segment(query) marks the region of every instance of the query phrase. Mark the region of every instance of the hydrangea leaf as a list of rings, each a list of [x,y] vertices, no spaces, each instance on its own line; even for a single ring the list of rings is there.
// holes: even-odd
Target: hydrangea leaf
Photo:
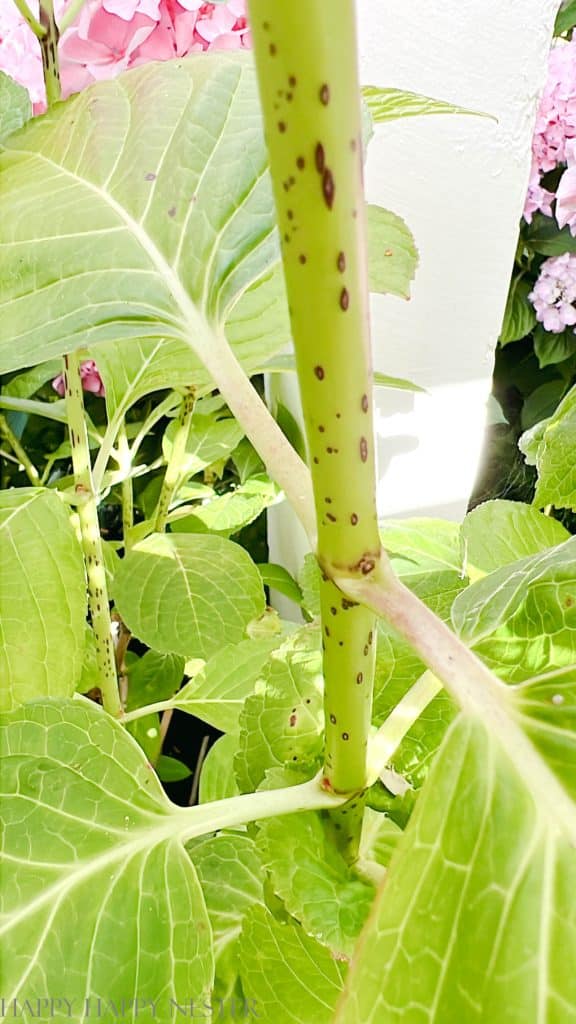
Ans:
[[[245,834],[222,833],[216,836],[204,837],[187,844],[202,888],[212,929],[216,972],[216,985],[215,998],[226,995],[234,985],[239,973],[239,941],[243,921],[250,908],[264,901],[262,864],[254,840]]]
[[[308,935],[295,923],[280,922],[264,907],[255,907],[248,914],[243,925],[240,949],[242,987],[247,1000],[262,1024],[295,1024],[306,1021],[316,1024],[331,1024],[335,1005],[342,988],[346,966],[334,959],[328,950]]]
[[[190,429],[186,446],[186,454],[182,461],[182,473],[192,476],[214,463],[228,458],[244,436],[243,430],[234,418],[230,417],[219,419],[210,416],[194,415]],[[169,425],[164,434],[162,444],[164,457],[168,462],[173,448],[173,440],[179,424],[174,420]]]
[[[526,337],[536,324],[536,313],[528,298],[532,285],[522,277],[515,275],[511,284],[504,315],[499,341],[501,347]]]
[[[240,716],[245,702],[254,691],[257,681],[263,677],[272,652],[278,645],[278,638],[265,639],[248,639],[234,645],[227,646],[213,654],[203,669],[177,693],[172,702],[174,707],[196,716],[222,732],[236,732],[239,727]]]
[[[155,346],[177,346],[175,374],[169,364],[159,386],[180,384],[184,344],[209,346],[213,330],[227,329],[230,341],[247,365],[282,348],[289,337],[287,311],[278,268],[279,249],[255,77],[250,54],[216,53],[142,66],[111,81],[99,82],[7,138],[0,160],[4,206],[0,241],[6,242],[1,270],[0,313],[3,323],[0,372],[30,365],[87,345],[98,360],[96,344],[133,341],[146,346],[111,386],[117,405],[151,389],[143,379],[151,365]],[[190,358],[187,384],[193,384],[198,359]],[[127,380],[135,388],[127,399],[121,398]]]
[[[489,573],[522,557],[537,554],[546,548],[553,547],[569,539],[570,534],[560,523],[529,505],[514,501],[494,500],[478,506],[466,516],[461,529],[464,562],[484,573]]]
[[[271,657],[256,692],[245,701],[240,718],[240,744],[234,763],[238,783],[242,791],[253,791],[262,783],[268,769],[287,765],[316,765],[323,751],[323,682],[319,632],[303,630],[283,644]]]
[[[576,662],[576,538],[571,538],[562,544],[535,555],[508,564],[473,584],[455,600],[452,611],[453,626],[465,642],[499,675],[509,682],[521,682],[532,676]]]
[[[374,887],[359,877],[344,860],[337,849],[328,824],[318,813],[311,812],[291,815],[285,818],[269,819],[259,825],[257,841],[263,863],[270,873],[273,890],[281,898],[290,914],[300,921],[305,931],[339,955],[350,956],[374,899]]]
[[[537,1024],[567,1024],[576,1020],[576,981],[572,967],[576,954],[576,914],[570,894],[576,884],[576,808],[572,804],[565,819],[546,801],[546,767],[529,743],[513,765],[503,744],[495,739],[488,723],[462,716],[452,726],[422,792],[357,949],[344,996],[334,1019],[339,1024],[367,1024],[398,1019],[443,1024],[448,1021]],[[576,761],[573,731],[563,735],[573,777]],[[520,775],[517,766],[525,756],[530,762]],[[515,727],[511,727],[510,744],[514,742]]]
[[[241,641],[250,621],[263,613],[265,605],[261,576],[250,557],[240,546],[216,536],[154,534],[133,547],[122,561],[114,583],[114,599],[123,620],[132,633],[150,647],[161,653],[179,654],[185,657],[209,657],[224,645]]]
[[[558,508],[569,508],[576,511],[576,465],[573,455],[576,432],[576,387],[573,387],[558,406],[553,415],[548,419],[539,439],[539,444],[535,455],[538,478],[534,502],[539,509],[551,503]]]
[[[233,762],[238,746],[238,737],[234,734],[226,734],[218,739],[208,752],[203,762],[200,778],[199,793],[199,802],[204,803],[228,798],[239,794],[233,767]]]
[[[148,650],[142,657],[128,663],[127,667],[128,685],[128,694],[126,704],[126,710],[130,711],[160,701],[167,700],[178,691],[184,676],[185,661],[181,656],[169,654],[161,654],[156,651]]]
[[[411,233],[401,217],[376,205],[366,204],[369,287],[370,291],[376,293],[392,294],[407,299],[410,295],[410,286],[415,274],[418,261],[418,253]]]
[[[374,122],[379,123],[414,116],[422,116],[444,114],[473,114],[477,116],[490,116],[485,114],[420,94],[403,90],[366,85],[362,89],[362,95]]]
[[[197,532],[202,533],[209,531],[225,536],[234,534],[252,522],[268,507],[278,501],[281,493],[276,484],[264,474],[259,477],[254,477],[236,488],[193,507],[182,507],[177,516],[172,515],[170,519],[173,532]]]
[[[3,758],[1,778],[4,831],[1,867],[3,880],[0,924],[3,946],[11,954],[3,959],[3,982],[5,995],[22,1001],[31,993],[62,993],[62,979],[66,977],[66,997],[73,1002],[74,1019],[83,1019],[85,1000],[101,997],[117,1003],[136,994],[140,999],[158,1001],[154,1019],[164,1024],[174,1019],[170,999],[183,1000],[209,992],[213,976],[210,924],[197,874],[180,838],[183,810],[169,803],[143,753],[123,728],[95,705],[77,698],[74,702],[39,702],[6,716],[0,731]]]
[[[40,696],[71,696],[80,680],[86,647],[85,623],[87,610],[84,566],[80,546],[65,506],[54,492],[39,488],[19,488],[0,492],[0,675],[2,679],[0,694],[0,708],[5,710]]]
[[[2,71],[0,71],[0,141],[19,129],[32,117],[32,107],[29,95],[27,90]]]

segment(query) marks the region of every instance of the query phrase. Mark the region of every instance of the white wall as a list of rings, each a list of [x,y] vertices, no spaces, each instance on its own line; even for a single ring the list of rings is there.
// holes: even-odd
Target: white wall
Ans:
[[[489,113],[499,121],[454,115],[415,118],[379,125],[369,148],[366,186],[368,200],[386,206],[403,216],[413,232],[421,255],[410,303],[386,296],[373,296],[372,322],[375,368],[386,373],[409,378],[429,389],[426,397],[378,389],[379,510],[382,516],[421,514],[462,519],[478,466],[495,349],[504,310],[529,172],[531,138],[539,94],[545,81],[548,52],[558,0],[358,0],[361,79],[366,84],[404,88]],[[286,508],[271,510],[271,559],[297,571],[305,546]]]

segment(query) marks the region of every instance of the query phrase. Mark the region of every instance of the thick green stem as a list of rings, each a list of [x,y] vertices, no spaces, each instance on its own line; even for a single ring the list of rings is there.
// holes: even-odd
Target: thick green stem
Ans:
[[[58,48],[59,32],[54,13],[53,0],[40,0],[40,24],[44,30],[44,34],[39,38],[41,51],[47,102],[48,107],[61,99],[61,92],[59,68]]]
[[[90,457],[84,410],[79,358],[76,352],[64,357],[64,372],[65,394],[76,494],[78,498],[77,510],[87,576],[89,610],[93,630],[96,638],[97,660],[104,708],[111,714],[119,717],[122,711],[118,688],[107,586],[97,508],[97,501],[93,486]]]
[[[39,486],[41,483],[40,475],[19,440],[10,427],[6,417],[0,414],[0,436],[4,437],[16,456],[19,463],[23,468],[30,482],[34,486]]]
[[[335,792],[356,792],[365,787],[367,747],[371,715],[375,644],[375,615],[345,598],[331,580],[336,574],[355,579],[373,571],[381,554],[376,509],[364,207],[362,176],[361,113],[356,54],[354,0],[340,0],[337,16],[326,0],[296,0],[282,5],[270,0],[251,0],[249,5],[270,162],[282,243],[283,259],[302,402],[310,455],[318,531],[318,560],[325,576],[321,591],[326,717],[326,778]]]
[[[66,9],[63,13],[60,19],[60,34],[62,35],[71,24],[75,21],[87,0],[70,0],[70,1]]]
[[[162,533],[165,529],[170,506],[181,481],[183,466],[186,454],[186,447],[190,431],[193,416],[195,401],[195,391],[191,387],[186,393],[182,401],[171,452],[168,461],[154,519],[154,528],[156,532]]]

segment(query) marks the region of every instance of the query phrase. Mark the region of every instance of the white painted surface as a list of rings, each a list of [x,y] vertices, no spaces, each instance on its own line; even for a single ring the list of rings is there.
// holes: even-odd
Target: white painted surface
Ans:
[[[372,297],[372,329],[375,369],[390,374],[409,378],[428,389],[427,396],[377,389],[379,509],[382,516],[434,515],[457,520],[463,517],[476,474],[483,437],[486,401],[490,391],[494,351],[503,315],[529,173],[531,137],[539,94],[545,82],[548,50],[559,0],[378,0],[358,0],[361,77],[364,84],[404,88],[489,113],[499,121],[454,115],[415,118],[379,125],[369,148],[366,183],[367,199],[400,213],[413,231],[421,255],[410,303],[387,296]],[[288,509],[274,509],[271,518],[271,559],[297,571],[306,547]]]

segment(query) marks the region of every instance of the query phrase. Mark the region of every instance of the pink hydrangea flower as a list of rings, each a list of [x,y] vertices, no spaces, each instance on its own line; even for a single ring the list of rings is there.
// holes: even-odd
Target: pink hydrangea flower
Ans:
[[[542,323],[545,329],[553,333],[562,333],[566,327],[575,326],[576,320],[576,254],[566,253],[560,256],[547,259],[541,266],[539,276],[529,298],[535,308],[538,321]]]
[[[83,389],[88,392],[92,393],[99,397],[105,397],[105,389],[96,364],[94,360],[86,360],[81,364],[80,373]],[[62,397],[65,393],[64,376],[61,374],[52,381],[52,385],[55,391]]]
[[[569,225],[572,235],[576,237],[576,141],[569,141],[566,146],[566,155],[568,166],[559,183],[556,195],[556,218],[560,228]]]
[[[226,4],[204,3],[200,0],[87,0],[75,23],[63,33],[59,46],[62,91],[65,98],[96,81],[112,78],[128,68],[153,60],[165,60],[203,50],[248,48],[252,44],[246,17],[246,0],[231,0]],[[11,0],[0,0],[0,68],[29,90],[36,114],[44,109],[44,92],[39,44]],[[56,17],[60,17],[66,6],[65,0],[55,0]],[[31,0],[30,7],[38,15],[38,0]]]
[[[569,149],[572,140],[576,139],[576,38],[569,42],[561,40],[551,49],[549,60],[548,77],[538,110],[532,145],[532,167],[524,215],[529,224],[534,213],[538,210],[548,216],[552,215],[551,204],[555,196],[541,186],[540,178],[544,174],[567,162]]]

